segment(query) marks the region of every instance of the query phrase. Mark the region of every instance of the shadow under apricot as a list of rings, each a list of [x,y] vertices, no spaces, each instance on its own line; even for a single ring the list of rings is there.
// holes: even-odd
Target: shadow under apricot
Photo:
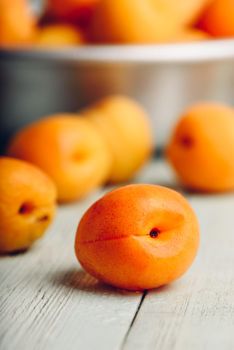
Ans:
[[[204,198],[209,197],[216,198],[220,198],[226,196],[233,196],[234,192],[234,190],[228,191],[219,191],[215,192],[207,191],[203,190],[203,191],[196,190],[194,189],[186,188],[183,190],[187,195],[192,196],[199,196]]]
[[[49,282],[54,285],[57,285],[64,288],[76,290],[78,292],[84,292],[92,294],[101,295],[113,295],[121,297],[125,295],[130,296],[130,295],[134,296],[139,295],[150,293],[159,294],[167,292],[173,288],[173,285],[166,285],[155,289],[143,291],[132,291],[116,288],[101,282],[96,279],[84,271],[80,269],[70,268],[70,269],[58,271],[49,276]]]
[[[178,182],[172,184],[172,183],[164,181],[160,181],[156,182],[152,180],[148,182],[154,185],[157,185],[169,188],[175,191],[180,193],[185,196],[194,197],[211,198],[220,198],[226,196],[233,196],[234,192],[234,190],[230,191],[226,191],[214,192],[202,190],[198,190],[183,186],[183,185]]]
[[[106,294],[110,294],[118,296],[127,295],[131,295],[142,294],[142,292],[136,292],[115,288],[99,281],[84,271],[80,269],[71,268],[71,269],[64,270],[58,271],[50,276],[50,283],[64,287],[70,289],[77,290],[77,293],[81,291],[92,294],[98,294],[102,295]]]
[[[26,253],[28,252],[29,248],[24,248],[26,249],[22,249],[11,252],[0,252],[0,258],[15,257],[21,256],[22,254],[22,256]]]

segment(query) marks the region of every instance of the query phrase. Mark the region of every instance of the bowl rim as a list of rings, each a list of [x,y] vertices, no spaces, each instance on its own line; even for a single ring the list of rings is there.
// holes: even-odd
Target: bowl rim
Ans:
[[[220,40],[207,40],[198,42],[188,43],[159,44],[155,45],[90,45],[77,47],[57,48],[37,48],[33,47],[23,48],[16,47],[0,49],[0,59],[15,59],[19,60],[26,59],[45,61],[68,61],[86,63],[160,63],[162,64],[167,63],[171,64],[176,63],[193,63],[226,60],[234,60],[234,39],[224,39]]]

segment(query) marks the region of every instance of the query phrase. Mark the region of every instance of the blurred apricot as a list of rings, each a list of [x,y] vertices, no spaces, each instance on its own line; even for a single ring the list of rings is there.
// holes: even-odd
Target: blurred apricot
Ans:
[[[182,26],[186,26],[194,24],[198,19],[204,9],[211,0],[157,0],[153,0],[155,3],[155,5],[158,9],[167,13]]]
[[[110,192],[91,206],[81,219],[77,231],[75,243],[75,251],[78,259],[84,269],[99,280],[117,287],[132,290],[142,290],[154,288],[170,283],[185,273],[195,258],[199,243],[199,230],[196,216],[186,200],[178,193],[167,188],[153,185],[129,185]]]
[[[155,0],[135,0],[134,2],[131,0],[120,0],[116,1],[110,0],[100,0],[95,10],[92,20],[90,30],[90,37],[97,42],[122,43],[152,43],[166,41],[170,38],[178,27],[178,21],[167,13],[156,4]]]
[[[61,0],[47,0],[47,13],[59,20],[71,22],[80,24],[86,26],[89,22],[92,15],[95,7],[99,0],[65,0],[67,1]]]
[[[36,40],[37,45],[42,46],[50,47],[67,46],[71,46],[80,45],[84,43],[84,38],[82,33],[77,28],[72,26],[73,25],[61,24],[52,24],[41,28],[38,32],[38,34]]]
[[[212,0],[210,4],[206,9],[202,15],[199,22],[198,26],[202,29],[206,31],[211,35],[215,37],[234,37],[234,0]]]
[[[54,216],[56,204],[56,190],[55,186],[48,176],[36,167],[23,161],[5,157],[0,157],[0,171],[1,175],[0,180],[0,253],[7,253],[26,249],[32,245],[32,243],[41,237],[51,222]]]
[[[26,160],[38,166],[51,176],[57,186],[58,194],[58,198],[60,202],[70,201],[81,198],[106,181],[109,175],[111,163],[111,157],[104,141],[95,128],[90,122],[71,114],[62,114],[44,118],[26,127],[20,131],[13,138],[9,145],[8,154],[17,158]]]
[[[191,107],[185,112],[179,121],[174,131],[166,151],[168,159],[174,168],[181,182],[188,188],[193,190],[209,192],[229,191],[234,189],[234,110],[222,104],[208,103],[203,103]]]
[[[192,42],[208,40],[211,38],[206,32],[197,29],[193,29],[193,28],[191,29],[185,29],[176,33],[174,33],[174,37],[173,37],[168,41],[171,43],[177,43]]]
[[[13,45],[28,44],[33,42],[36,31],[36,22],[35,18],[32,13],[27,0],[0,0],[0,46],[8,46]]]
[[[131,178],[150,157],[153,145],[152,133],[148,116],[141,106],[130,98],[122,96],[114,95],[105,98],[82,112],[96,127],[102,135],[113,157],[113,161],[109,179],[109,181],[113,183],[125,181]]]

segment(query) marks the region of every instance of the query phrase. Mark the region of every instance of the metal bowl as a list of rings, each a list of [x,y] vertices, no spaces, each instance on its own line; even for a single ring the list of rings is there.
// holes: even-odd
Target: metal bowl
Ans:
[[[166,142],[169,133],[179,115],[184,108],[191,103],[203,100],[213,100],[226,102],[232,104],[234,100],[234,40],[218,40],[195,43],[155,45],[122,46],[87,46],[79,48],[48,50],[36,49],[30,50],[13,49],[0,51],[0,98],[1,120],[1,138],[7,137],[20,127],[41,117],[53,113],[67,111],[76,111],[94,101],[106,95],[113,94],[126,94],[136,99],[143,104],[151,117],[156,143],[162,145]]]

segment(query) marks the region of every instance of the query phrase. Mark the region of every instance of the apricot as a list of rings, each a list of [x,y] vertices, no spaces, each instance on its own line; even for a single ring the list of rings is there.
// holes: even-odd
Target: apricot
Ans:
[[[210,1],[211,0],[158,0],[154,0],[156,6],[160,9],[171,15],[172,18],[177,21],[179,25],[185,26],[194,24],[198,19],[204,9]]]
[[[169,161],[175,170],[181,182],[188,188],[194,190],[208,192],[214,192],[234,190],[234,111],[227,106],[221,104],[209,103],[204,103],[193,106],[186,111],[179,121],[168,144],[166,152]]]
[[[92,15],[95,7],[99,0],[65,0],[67,1],[61,0],[47,0],[47,13],[59,20],[65,20],[69,22],[76,22],[85,25],[89,22]]]
[[[36,167],[26,162],[6,157],[0,157],[0,171],[1,175],[0,180],[0,253],[8,253],[27,249],[37,240],[42,236],[54,217],[56,205],[56,189],[54,184],[49,177]]]
[[[170,41],[171,43],[176,42],[180,43],[189,42],[201,41],[210,39],[210,37],[206,32],[196,29],[185,29],[182,31],[177,33],[176,32],[174,36]]]
[[[32,13],[27,0],[13,0],[15,1],[7,0],[0,0],[0,46],[7,46],[12,45],[27,44],[32,42],[36,33],[35,18]]]
[[[93,41],[99,42],[122,43],[152,43],[166,41],[170,38],[178,27],[178,20],[172,16],[171,16],[158,6],[155,0],[120,0],[116,1],[110,0],[100,0],[97,5],[90,26],[90,36]]]
[[[105,143],[93,125],[88,121],[70,114],[62,114],[44,118],[26,127],[17,133],[15,137],[11,140],[8,151],[9,155],[28,161],[36,165],[45,171],[54,181],[57,187],[58,193],[58,200],[61,202],[71,201],[83,197],[99,185],[106,181],[109,174],[111,163],[111,157]]]
[[[206,9],[202,15],[199,22],[199,27],[215,37],[234,37],[234,0],[212,0],[210,4]]]
[[[48,25],[42,28],[38,31],[38,34],[36,40],[37,45],[45,47],[46,46],[51,47],[62,46],[67,46],[80,45],[84,43],[84,38],[82,33],[75,27],[71,25],[63,24],[54,24],[52,25]]]
[[[125,181],[131,178],[150,157],[153,146],[152,134],[148,116],[139,104],[131,99],[126,97],[116,95],[105,98],[83,112],[86,118],[90,120],[96,127],[102,135],[112,155],[113,161],[109,177],[109,181],[113,183]]]
[[[75,242],[75,251],[78,259],[84,269],[99,280],[117,287],[132,290],[141,290],[155,288],[170,283],[184,274],[194,260],[199,244],[199,230],[196,216],[186,200],[178,193],[168,188],[152,185],[144,185],[131,185],[120,188],[109,193],[92,205],[84,215],[81,220],[78,227]]]

